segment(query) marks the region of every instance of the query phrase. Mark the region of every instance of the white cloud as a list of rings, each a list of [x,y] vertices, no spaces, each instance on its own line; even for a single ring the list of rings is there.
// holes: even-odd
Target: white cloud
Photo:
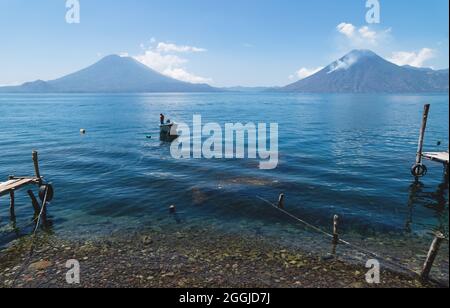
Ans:
[[[179,80],[192,83],[208,83],[212,82],[212,79],[199,76],[188,72],[185,66],[189,61],[185,58],[179,56],[173,53],[202,52],[206,51],[206,49],[187,46],[180,46],[175,44],[157,43],[156,40],[152,39],[150,47],[146,47],[141,44],[141,48],[143,49],[143,54],[133,57],[138,61],[160,73],[169,77]]]
[[[171,43],[159,42],[156,48],[159,52],[171,53],[170,52],[184,53],[193,52],[191,53],[202,52],[206,52],[207,50],[203,48],[201,48],[190,46],[182,45],[178,45]]]
[[[149,50],[145,51],[145,53],[141,55],[136,56],[135,59],[144,64],[161,73],[162,73],[168,69],[179,67],[187,62],[187,60],[179,57],[175,55],[164,55],[154,50]]]
[[[352,38],[355,34],[356,27],[354,25],[347,23],[342,23],[337,26],[337,30],[341,33],[348,37],[348,38]]]
[[[386,41],[389,37],[391,30],[390,28],[388,29],[378,31],[371,28],[367,26],[358,27],[352,24],[348,23],[340,23],[336,28],[339,33],[345,37],[346,43],[350,45],[351,48],[372,48],[377,46]]]
[[[423,48],[419,51],[413,52],[401,51],[392,53],[392,56],[388,60],[393,63],[401,66],[408,65],[415,67],[423,67],[426,62],[431,59],[435,57],[435,50],[428,48]]]
[[[290,79],[296,79],[301,80],[311,76],[323,69],[323,67],[311,68],[313,69],[305,68],[305,67],[300,69],[293,75],[289,76]]]
[[[211,79],[198,76],[197,76],[186,71],[185,69],[181,68],[171,68],[173,69],[168,69],[163,72],[163,74],[164,74],[178,80],[186,81],[192,83],[208,83],[212,81]]]
[[[344,40],[340,42],[343,43],[341,47],[346,50],[351,49],[368,49],[377,50],[380,54],[391,55],[386,57],[391,62],[401,66],[408,65],[416,67],[423,67],[427,61],[436,57],[436,51],[430,48],[423,48],[417,51],[401,51],[393,52],[386,49],[385,47],[392,44],[388,44],[393,40],[391,28],[385,29],[378,29],[371,26],[366,26],[358,27],[350,23],[341,23],[336,27],[337,31]],[[337,63],[337,68],[343,68],[349,65],[351,61],[347,63]]]
[[[374,31],[370,30],[368,26],[361,27],[358,31],[362,38],[369,40],[371,42],[375,42],[375,41],[377,38],[377,33]]]

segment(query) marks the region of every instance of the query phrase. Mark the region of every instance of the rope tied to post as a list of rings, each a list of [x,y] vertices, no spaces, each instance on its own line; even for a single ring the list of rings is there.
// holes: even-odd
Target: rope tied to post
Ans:
[[[411,273],[415,276],[420,276],[420,273],[412,269],[401,264],[396,263],[389,259],[380,255],[380,254],[373,252],[353,244],[340,238],[336,238],[336,235],[327,232],[299,218],[285,210],[279,207],[263,197],[257,196],[257,198],[274,208],[281,212],[285,214],[294,220],[319,233],[336,241],[336,244],[342,244],[358,251],[376,259],[382,260],[386,263],[405,272]],[[439,284],[440,282],[431,279],[429,280]]]

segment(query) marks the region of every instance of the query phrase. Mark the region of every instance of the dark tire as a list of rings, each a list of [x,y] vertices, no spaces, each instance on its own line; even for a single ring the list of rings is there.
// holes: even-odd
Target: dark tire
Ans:
[[[411,170],[412,175],[416,177],[423,177],[427,174],[428,170],[426,166],[422,164],[417,164],[413,166]]]
[[[54,196],[54,192],[53,188],[51,184],[46,184],[48,185],[42,185],[39,190],[39,197],[42,202],[44,201],[46,189],[48,189],[47,196],[47,202],[51,202]]]

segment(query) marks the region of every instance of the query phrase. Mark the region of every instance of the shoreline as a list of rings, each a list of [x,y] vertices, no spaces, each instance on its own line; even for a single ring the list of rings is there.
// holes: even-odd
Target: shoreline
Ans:
[[[382,268],[380,285],[368,285],[364,277],[367,271],[364,264],[354,264],[330,255],[323,256],[271,241],[263,237],[221,233],[209,228],[197,228],[188,230],[177,230],[146,231],[130,234],[119,234],[92,240],[65,240],[57,237],[39,234],[33,244],[32,236],[19,239],[0,253],[0,288],[22,287],[27,288],[41,287],[122,288],[307,288],[424,288],[441,286],[431,283],[422,284],[417,277],[390,271]],[[65,279],[67,271],[66,262],[72,259],[79,260],[81,284],[77,285],[68,285]],[[33,245],[35,249],[30,258],[30,249]]]

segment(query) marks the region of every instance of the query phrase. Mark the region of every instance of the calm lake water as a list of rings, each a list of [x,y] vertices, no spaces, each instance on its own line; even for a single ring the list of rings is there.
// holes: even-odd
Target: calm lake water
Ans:
[[[408,239],[418,240],[426,251],[431,238],[429,231],[440,230],[448,234],[448,186],[442,185],[443,173],[441,164],[428,163],[429,173],[420,186],[415,186],[409,170],[414,161],[423,105],[429,102],[432,107],[426,139],[426,149],[431,152],[448,150],[449,122],[449,100],[447,95],[398,96],[350,95],[315,95],[252,93],[206,94],[78,95],[0,95],[0,180],[6,180],[9,174],[33,175],[31,150],[39,150],[41,173],[55,186],[56,196],[49,209],[54,233],[66,236],[81,236],[103,234],[123,229],[158,228],[167,225],[210,225],[223,230],[264,234],[288,241],[299,241],[297,230],[301,227],[260,200],[258,196],[275,201],[281,192],[285,192],[287,209],[296,215],[325,229],[330,230],[333,214],[340,214],[342,221],[342,232],[356,238],[372,237],[405,239],[399,250],[410,250]],[[175,160],[170,155],[169,144],[159,141],[159,115],[162,111],[173,121],[191,123],[194,114],[201,114],[204,122],[216,122],[223,125],[228,122],[278,122],[280,129],[279,145],[280,161],[277,170],[259,171],[257,160]],[[17,236],[9,219],[9,197],[1,197],[0,202],[0,244],[9,241]],[[25,190],[17,194],[17,226],[26,225],[31,219],[32,209]],[[178,217],[168,215],[168,206],[177,205]],[[79,135],[80,127],[87,130],[87,135]],[[25,234],[31,230],[25,229],[19,232]]]

